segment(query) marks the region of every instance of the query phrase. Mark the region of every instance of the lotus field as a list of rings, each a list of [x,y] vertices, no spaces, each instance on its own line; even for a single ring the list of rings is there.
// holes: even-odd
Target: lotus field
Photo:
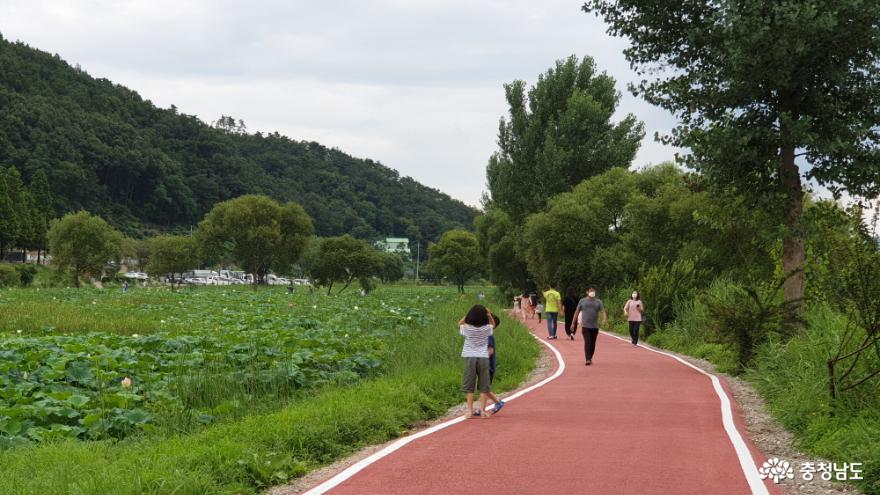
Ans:
[[[282,288],[204,288],[174,292],[165,289],[137,288],[125,293],[116,289],[0,290],[0,449],[63,437],[83,439],[115,439],[154,432],[188,430],[288,398],[322,385],[349,383],[381,369],[389,340],[425,325],[429,318],[426,310],[441,296],[427,292],[414,295],[405,291],[384,291],[380,297],[351,295],[328,297],[303,289],[291,296]]]

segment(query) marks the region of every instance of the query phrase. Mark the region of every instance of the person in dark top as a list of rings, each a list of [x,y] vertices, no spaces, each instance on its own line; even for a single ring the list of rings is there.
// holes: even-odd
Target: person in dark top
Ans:
[[[563,301],[563,305],[565,321],[565,331],[571,340],[575,340],[575,336],[577,331],[577,324],[574,320],[574,315],[576,311],[579,299],[572,287],[568,287],[566,290],[566,295]]]
[[[597,339],[600,328],[600,317],[601,319],[601,327],[607,328],[607,313],[601,300],[596,297],[596,290],[592,287],[587,290],[587,296],[581,299],[578,304],[574,318],[582,317],[580,324],[582,327],[582,335],[584,340],[585,362],[588,366],[592,364],[592,360],[595,352]]]
[[[489,361],[489,368],[490,382],[494,382],[494,376],[496,369],[495,342],[494,335],[489,337],[488,341]]]
[[[489,367],[489,382],[493,384],[496,368],[496,349],[494,335],[490,335],[488,339]],[[493,392],[489,392],[488,398],[492,400],[494,404],[492,411],[493,414],[499,412],[504,407],[505,403],[504,401],[499,399]],[[495,317],[496,323],[496,329],[500,322],[500,318]],[[479,414],[479,410],[475,410],[474,413]]]

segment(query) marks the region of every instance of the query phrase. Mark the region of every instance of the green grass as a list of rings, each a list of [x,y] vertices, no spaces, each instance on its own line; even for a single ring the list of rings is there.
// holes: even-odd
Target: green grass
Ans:
[[[746,374],[746,378],[755,385],[767,402],[772,412],[796,437],[801,448],[836,462],[864,462],[864,481],[856,485],[865,492],[872,495],[880,495],[880,396],[880,380],[868,381],[858,389],[845,393],[836,402],[830,399],[826,361],[836,350],[846,324],[844,317],[825,306],[817,306],[807,312],[808,328],[806,335],[784,343],[771,343],[761,349],[755,367]]]
[[[407,331],[388,340],[383,364],[378,372],[352,383],[329,383],[321,387],[301,391],[285,399],[266,400],[253,407],[246,406],[208,426],[197,426],[177,432],[167,429],[117,440],[88,441],[65,439],[18,447],[0,453],[0,493],[21,494],[46,493],[97,494],[203,494],[254,493],[369,445],[399,436],[408,426],[439,415],[463,399],[459,393],[461,340],[455,324],[473,302],[473,294],[463,298],[446,288],[388,288],[368,297],[378,300],[432,298],[425,308],[425,320]],[[499,359],[496,390],[514,388],[531,370],[539,352],[537,343],[520,324],[507,318],[497,332]],[[353,296],[344,303],[348,310],[321,318],[333,322],[336,331],[344,333],[361,318],[354,306],[361,300]],[[171,298],[156,305],[174,304],[178,295],[162,295]],[[208,395],[222,394],[225,384]],[[21,298],[42,298],[29,293]],[[200,380],[211,382],[207,374]]]

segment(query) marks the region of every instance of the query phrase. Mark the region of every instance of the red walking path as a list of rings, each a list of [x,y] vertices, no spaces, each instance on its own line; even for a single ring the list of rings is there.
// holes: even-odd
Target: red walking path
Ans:
[[[740,415],[724,382],[669,356],[604,333],[600,334],[592,366],[585,366],[581,334],[574,342],[563,336],[548,343],[546,327],[531,319],[526,325],[552,349],[556,358],[554,374],[508,402],[502,411],[488,420],[455,419],[399,440],[308,491],[307,494],[397,494],[416,495],[487,492],[522,494],[774,494],[783,492],[769,480],[760,481],[756,467],[767,458],[748,441]],[[503,345],[499,345],[499,368],[504,364]],[[503,326],[496,337],[503,344]]]

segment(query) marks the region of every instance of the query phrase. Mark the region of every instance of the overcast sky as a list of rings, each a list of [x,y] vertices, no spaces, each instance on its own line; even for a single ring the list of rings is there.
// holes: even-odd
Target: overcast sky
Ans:
[[[622,55],[623,41],[606,36],[603,22],[580,11],[580,0],[468,0],[334,0],[316,1],[265,0],[245,2],[226,0],[0,0],[0,31],[7,40],[18,40],[56,54],[92,74],[130,87],[162,108],[173,105],[210,123],[224,113],[245,120],[249,131],[277,131],[295,139],[313,140],[356,156],[375,160],[475,206],[486,186],[485,166],[496,145],[498,119],[507,112],[502,85],[518,78],[531,83],[557,60],[573,54],[594,56],[600,68],[615,77],[623,99],[618,114],[634,113],[646,124],[646,135],[634,166],[671,160],[675,151],[654,141],[654,131],[667,132],[675,122],[669,114],[629,95],[625,85],[635,78]]]

